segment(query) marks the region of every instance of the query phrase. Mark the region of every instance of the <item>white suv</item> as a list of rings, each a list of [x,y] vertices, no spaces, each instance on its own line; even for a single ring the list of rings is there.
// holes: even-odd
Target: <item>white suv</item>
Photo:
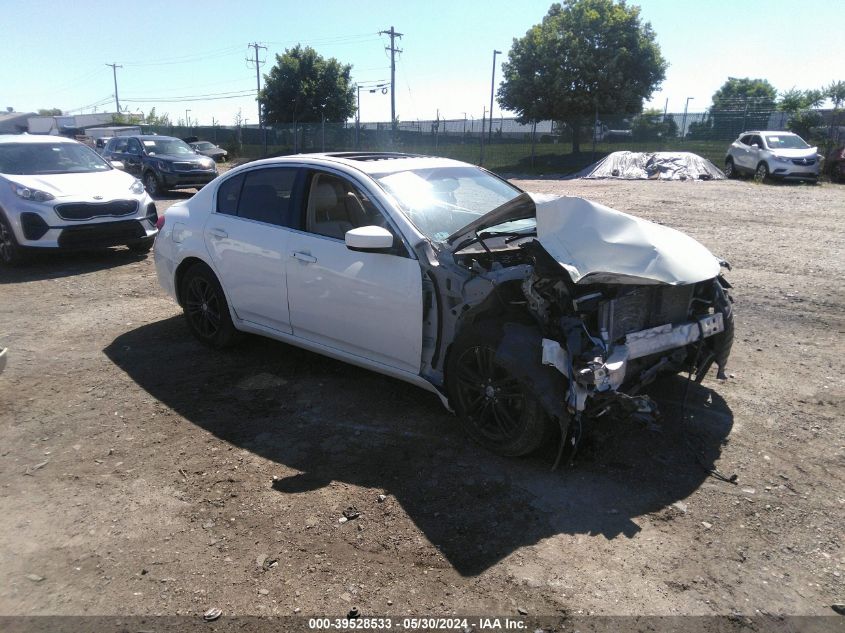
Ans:
[[[793,133],[777,131],[751,131],[743,133],[729,148],[725,160],[725,176],[732,178],[745,174],[753,174],[756,180],[762,182],[769,178],[817,181],[819,174],[819,158],[816,147],[811,147],[799,136]]]
[[[94,248],[124,245],[137,252],[149,251],[155,238],[157,217],[155,205],[140,181],[105,160],[89,147],[73,140],[54,136],[0,135],[0,264],[14,265],[25,260],[27,254],[40,249]]]

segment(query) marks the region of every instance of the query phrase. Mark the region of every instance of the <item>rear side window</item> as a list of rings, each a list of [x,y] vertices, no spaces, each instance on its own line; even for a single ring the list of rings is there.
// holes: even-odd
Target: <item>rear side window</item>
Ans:
[[[280,226],[295,227],[295,215],[292,211],[291,198],[298,172],[298,168],[284,167],[253,170],[246,173],[238,203],[238,216],[243,218]]]
[[[274,225],[296,228],[298,215],[293,208],[291,200],[299,168],[281,167],[260,169],[247,172],[228,179],[222,183],[218,190],[217,199],[217,212]]]
[[[237,215],[237,210],[240,193],[245,175],[241,174],[226,180],[220,185],[217,195],[217,212],[222,214],[233,215]]]

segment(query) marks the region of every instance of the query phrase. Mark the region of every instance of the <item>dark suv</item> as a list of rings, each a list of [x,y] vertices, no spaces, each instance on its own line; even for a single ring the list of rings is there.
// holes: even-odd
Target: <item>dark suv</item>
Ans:
[[[211,181],[218,175],[215,163],[212,159],[199,155],[184,141],[172,137],[153,135],[111,137],[102,152],[104,159],[123,162],[127,172],[141,179],[150,195],[157,195],[173,188],[200,188]]]

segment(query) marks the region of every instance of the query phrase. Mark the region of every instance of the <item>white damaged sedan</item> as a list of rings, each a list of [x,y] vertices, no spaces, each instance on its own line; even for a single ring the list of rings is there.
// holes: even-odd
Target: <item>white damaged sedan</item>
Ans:
[[[721,262],[699,243],[681,233],[582,199],[532,196],[479,167],[447,159],[380,153],[335,153],[266,159],[235,168],[188,200],[169,208],[154,251],[159,282],[183,307],[189,329],[201,341],[216,348],[231,344],[239,331],[263,335],[410,382],[435,393],[458,414],[468,435],[490,450],[505,455],[529,454],[558,432],[562,448],[576,443],[582,426],[592,418],[614,411],[627,414],[649,412],[653,403],[637,394],[660,373],[690,370],[700,380],[715,362],[722,376],[733,342],[733,314]]]
[[[124,245],[137,252],[146,252],[151,248],[156,234],[157,215],[155,206],[139,180],[110,164],[90,148],[74,140],[56,136],[0,135],[0,262],[10,265],[21,263],[34,250],[94,248]]]

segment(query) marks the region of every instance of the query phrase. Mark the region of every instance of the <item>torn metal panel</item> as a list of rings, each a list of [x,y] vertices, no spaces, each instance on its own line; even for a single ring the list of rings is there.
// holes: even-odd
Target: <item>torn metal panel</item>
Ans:
[[[694,239],[676,230],[623,213],[597,203],[576,197],[556,197],[534,195],[537,212],[537,239],[555,260],[568,272],[575,283],[664,284],[692,284],[718,276],[720,269],[719,260],[706,248]]]

